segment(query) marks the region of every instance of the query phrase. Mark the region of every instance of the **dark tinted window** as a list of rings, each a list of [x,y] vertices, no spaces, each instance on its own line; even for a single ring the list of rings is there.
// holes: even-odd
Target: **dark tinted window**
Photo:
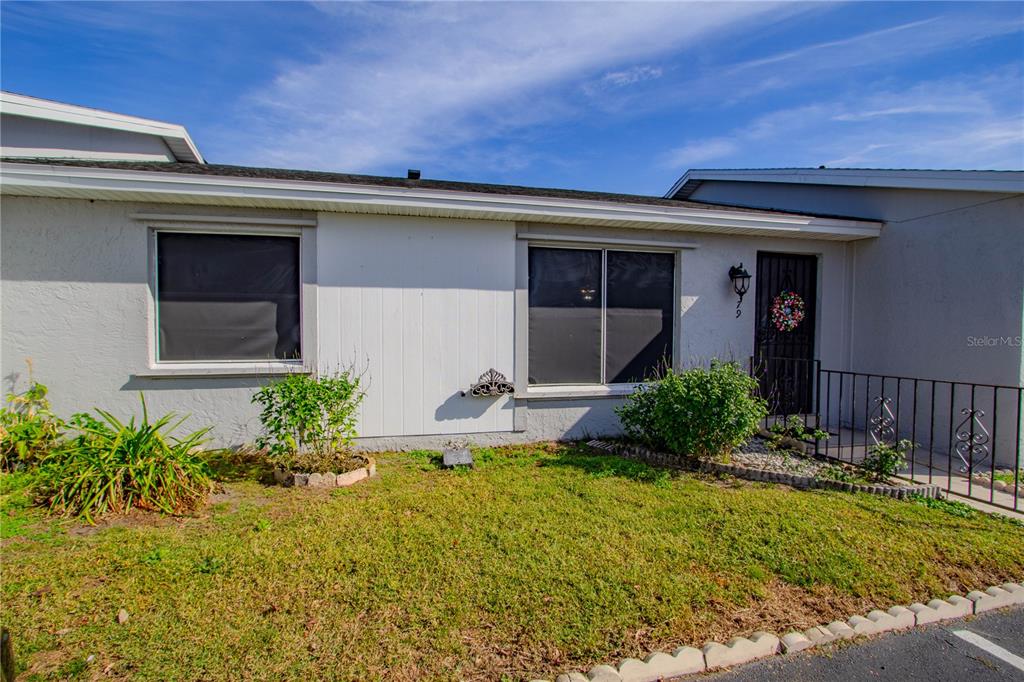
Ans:
[[[598,250],[543,248],[529,248],[529,384],[601,383],[601,322],[602,314],[601,269],[602,253]]]
[[[606,382],[611,383],[637,382],[648,378],[671,363],[674,299],[674,256],[669,253],[652,253],[621,251],[607,251],[606,369]]]
[[[290,237],[158,232],[157,237],[157,288],[159,331],[159,359],[165,361],[210,360],[257,360],[298,358],[300,353],[299,292],[299,239]]]

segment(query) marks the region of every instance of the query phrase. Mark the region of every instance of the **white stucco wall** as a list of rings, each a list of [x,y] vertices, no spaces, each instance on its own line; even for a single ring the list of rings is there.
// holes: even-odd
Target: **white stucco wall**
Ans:
[[[758,249],[819,254],[819,355],[830,364],[844,366],[849,344],[849,245],[838,242],[519,224],[331,214],[301,214],[317,220],[314,258],[303,266],[312,269],[316,299],[312,334],[320,366],[327,368],[353,364],[366,371],[368,393],[361,417],[361,430],[368,448],[439,444],[452,435],[467,434],[477,442],[511,442],[615,433],[615,398],[471,399],[458,395],[490,367],[515,377],[517,324],[518,253],[523,253],[517,231],[591,236],[598,244],[602,238],[684,241],[697,245],[681,254],[679,354],[684,364],[722,357],[745,361],[753,349],[754,323],[753,290],[744,301],[742,318],[734,317],[735,297],[727,275],[729,267],[742,261],[752,270]],[[257,377],[140,377],[150,364],[149,267],[147,225],[130,217],[138,212],[215,214],[295,218],[296,213],[112,202],[4,197],[0,238],[0,368],[6,389],[25,386],[24,358],[33,359],[36,378],[50,386],[55,410],[63,415],[99,406],[124,416],[137,412],[139,391],[144,391],[152,413],[191,413],[193,426],[214,425],[216,444],[233,445],[250,440],[258,431],[257,411],[249,400],[265,379]]]
[[[37,158],[109,159],[143,161],[175,161],[175,155],[158,136],[14,115],[0,114],[0,155],[7,157]]]

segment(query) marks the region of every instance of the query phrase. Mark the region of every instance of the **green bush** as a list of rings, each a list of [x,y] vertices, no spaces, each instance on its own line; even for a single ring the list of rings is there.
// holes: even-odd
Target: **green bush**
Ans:
[[[47,394],[48,390],[45,385],[32,381],[25,393],[17,394],[12,392],[7,395],[6,404],[0,412],[0,469],[9,470],[35,465],[45,457],[59,444],[65,424],[51,412]]]
[[[150,424],[147,408],[142,398],[142,419],[137,424],[135,416],[125,424],[109,413],[98,409],[100,420],[87,413],[75,414],[69,424],[79,434],[48,456],[41,466],[39,484],[45,501],[52,512],[83,517],[89,522],[109,512],[128,512],[132,507],[174,514],[193,510],[204,502],[210,489],[210,471],[196,451],[210,429],[205,428],[180,437],[172,435],[187,418],[173,422],[174,414],[168,414]]]
[[[254,395],[253,402],[262,406],[260,417],[265,433],[256,440],[257,447],[265,448],[274,462],[283,468],[307,471],[343,471],[350,458],[347,451],[356,435],[356,411],[364,395],[360,390],[360,379],[347,370],[327,376],[295,374],[264,387]]]
[[[862,465],[877,481],[883,481],[889,477],[895,475],[906,466],[906,452],[915,446],[912,441],[904,439],[895,444],[881,443],[873,445],[869,448]]]
[[[652,448],[677,454],[705,458],[725,456],[755,433],[759,423],[767,413],[766,402],[754,395],[758,383],[736,364],[714,360],[709,368],[692,368],[679,373],[669,372],[659,379],[642,385],[628,398],[626,404],[616,410],[627,436]]]

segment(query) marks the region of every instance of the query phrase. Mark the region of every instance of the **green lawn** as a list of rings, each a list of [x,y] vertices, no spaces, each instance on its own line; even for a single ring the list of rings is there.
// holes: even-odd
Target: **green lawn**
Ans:
[[[27,503],[23,476],[2,477],[2,621],[13,633],[17,663],[27,679],[112,677],[141,680],[300,679],[528,679],[666,648],[770,628],[804,627],[855,613],[1024,578],[1024,528],[979,513],[965,519],[939,509],[865,495],[794,491],[784,487],[662,471],[572,447],[537,446],[476,453],[480,466],[471,472],[440,471],[428,452],[379,457],[377,478],[337,492],[284,489],[242,479],[230,482],[198,518],[172,519],[143,515],[101,524],[98,528],[49,520]],[[115,622],[121,607],[131,613],[127,624]]]

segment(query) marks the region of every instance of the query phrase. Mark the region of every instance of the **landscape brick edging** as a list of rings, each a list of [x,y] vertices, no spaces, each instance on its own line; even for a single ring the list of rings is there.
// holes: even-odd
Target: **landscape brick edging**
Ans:
[[[375,460],[371,457],[361,456],[368,462],[365,466],[340,474],[334,474],[333,472],[319,473],[290,472],[274,468],[274,477],[278,484],[289,487],[331,488],[336,487],[346,487],[373,476],[376,474]]]
[[[783,484],[802,489],[826,489],[850,492],[862,492],[904,500],[914,494],[929,498],[939,498],[941,487],[934,484],[921,484],[905,486],[869,485],[836,481],[808,476],[782,473],[746,467],[738,465],[704,461],[653,451],[641,446],[619,444],[595,439],[588,442],[588,446],[627,458],[659,466],[685,466],[703,472],[722,473],[749,480]]]
[[[1008,483],[1001,481],[991,481],[991,472],[979,472],[972,475],[971,479],[975,482],[998,491],[1024,498],[1024,479],[1018,481],[1016,488],[1013,483]],[[995,472],[1013,474],[1012,470],[1001,469]]]
[[[671,654],[655,651],[643,660],[628,658],[621,661],[618,666],[596,665],[586,675],[577,671],[557,675],[555,682],[651,682],[738,665],[774,655],[793,653],[836,641],[900,630],[977,614],[996,609],[1024,604],[1024,586],[1017,583],[1006,583],[986,590],[969,592],[965,597],[953,595],[944,600],[934,599],[926,604],[914,603],[906,607],[894,606],[887,611],[875,610],[864,616],[853,615],[848,621],[835,621],[825,626],[817,626],[801,632],[788,632],[781,638],[769,632],[756,632],[749,638],[735,637],[725,644],[710,641],[702,649],[680,647]]]

